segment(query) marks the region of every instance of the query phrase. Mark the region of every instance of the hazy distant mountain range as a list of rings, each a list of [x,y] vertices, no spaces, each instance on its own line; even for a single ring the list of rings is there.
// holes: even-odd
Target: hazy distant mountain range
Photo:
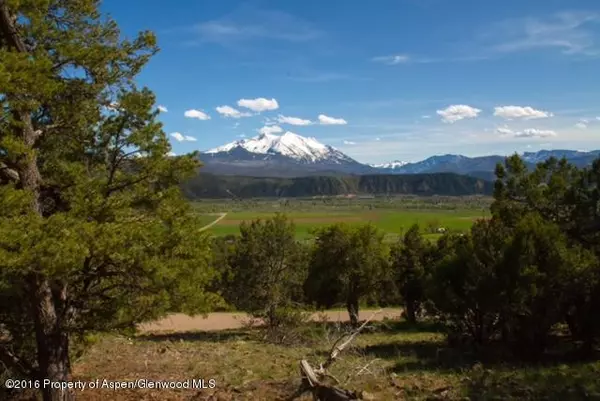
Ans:
[[[313,175],[329,175],[352,174],[356,175],[375,174],[412,174],[453,173],[467,175],[492,181],[496,164],[503,161],[505,157],[500,155],[475,157],[448,154],[430,157],[420,162],[408,163],[396,160],[389,163],[370,165],[358,162],[330,145],[323,144],[314,139],[287,132],[281,135],[262,134],[253,138],[236,141],[201,153],[200,158],[204,164],[203,171],[215,174],[260,177],[297,177]],[[600,155],[600,150],[586,152],[571,150],[542,150],[537,152],[526,152],[522,156],[525,161],[532,166],[553,156],[559,158],[565,157],[574,164],[580,167],[588,165]]]

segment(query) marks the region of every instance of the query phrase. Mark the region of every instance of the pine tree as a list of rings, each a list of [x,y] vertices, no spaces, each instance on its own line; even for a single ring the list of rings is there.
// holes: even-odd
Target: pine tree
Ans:
[[[425,291],[424,287],[428,258],[431,252],[431,247],[421,235],[419,226],[415,224],[407,231],[402,239],[391,251],[391,265],[396,275],[398,287],[402,297],[407,321],[415,323],[420,312],[425,295]]]
[[[153,34],[146,31],[133,40],[122,40],[115,22],[100,15],[98,0],[0,0],[0,361],[14,373],[30,378],[63,381],[70,378],[69,347],[78,337],[90,332],[135,328],[136,324],[174,310],[206,312],[216,298],[204,289],[214,275],[209,267],[208,239],[198,232],[196,221],[178,189],[178,184],[197,169],[196,156],[169,157],[170,146],[160,124],[156,121],[155,98],[150,90],[135,86],[135,77],[158,48]],[[45,401],[73,400],[74,394],[46,388],[42,393]]]
[[[351,324],[357,326],[359,318],[359,304],[361,299],[372,294],[382,286],[388,272],[387,250],[383,241],[383,234],[370,224],[354,227],[343,224],[336,224],[321,229],[316,232],[315,244],[312,252],[308,278],[306,284],[306,291],[311,301],[315,302],[320,306],[330,307],[337,302],[344,302],[347,308]]]

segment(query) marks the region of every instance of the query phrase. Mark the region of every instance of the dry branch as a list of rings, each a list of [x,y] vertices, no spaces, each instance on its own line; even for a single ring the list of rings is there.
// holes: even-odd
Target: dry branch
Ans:
[[[350,344],[375,316],[383,311],[379,310],[371,315],[361,326],[349,334],[342,335],[334,344],[326,361],[320,364],[318,369],[313,369],[307,360],[301,360],[300,367],[302,379],[302,383],[299,389],[289,400],[293,400],[303,394],[310,391],[312,393],[314,401],[340,401],[359,400],[363,398],[362,394],[323,383],[326,378],[332,378],[337,384],[341,383],[334,376],[326,371],[335,361],[343,350],[347,348]],[[363,370],[370,365],[368,363]]]

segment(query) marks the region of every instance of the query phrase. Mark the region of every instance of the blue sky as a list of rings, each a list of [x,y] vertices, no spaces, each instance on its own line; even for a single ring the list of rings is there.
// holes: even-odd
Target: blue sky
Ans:
[[[166,108],[160,118],[177,154],[210,148],[261,132],[291,131],[331,145],[360,161],[372,163],[394,160],[416,161],[435,154],[458,153],[471,156],[551,149],[600,149],[600,3],[596,0],[347,0],[280,0],[276,1],[180,0],[168,2],[153,0],[104,0],[102,6],[119,24],[126,37],[146,28],[157,33],[160,50],[138,79],[156,92],[158,103]]]

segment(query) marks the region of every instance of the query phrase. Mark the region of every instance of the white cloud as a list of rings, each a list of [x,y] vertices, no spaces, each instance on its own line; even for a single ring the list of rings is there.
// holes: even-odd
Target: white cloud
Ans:
[[[242,133],[243,134],[238,135],[238,137],[243,138],[247,137],[246,136],[246,135]]]
[[[514,119],[522,119],[526,120],[552,117],[553,113],[545,111],[539,110],[533,108],[528,106],[524,107],[510,105],[512,106],[503,106],[494,108],[494,116],[502,117],[509,120]]]
[[[420,117],[423,119],[429,119],[432,117],[429,115],[424,115]]]
[[[514,131],[506,127],[495,128],[497,133],[503,136],[508,136],[516,138],[541,138],[556,137],[557,133],[552,130],[548,130],[534,129],[532,128],[521,131]]]
[[[251,113],[246,112],[242,112],[232,107],[227,105],[222,105],[224,106],[219,106],[215,108],[217,112],[223,116],[223,117],[236,118],[248,117],[252,115]]]
[[[393,55],[374,57],[371,61],[383,63],[389,65],[394,65],[407,63],[411,61],[411,57],[409,55],[403,54],[399,54],[397,55]]]
[[[554,137],[558,135],[555,131],[551,130],[530,129],[526,129],[524,130],[516,133],[514,137],[535,138],[541,138]]]
[[[345,145],[356,145],[356,143],[351,141],[344,140],[343,143]]]
[[[259,98],[253,99],[242,99],[238,100],[237,104],[239,107],[243,107],[251,110],[257,112],[275,110],[279,108],[279,105],[276,99],[272,98],[273,99]]]
[[[159,112],[163,113],[167,113],[168,111],[167,107],[166,107],[162,105],[158,105],[157,108]]]
[[[193,142],[197,140],[195,137],[184,135],[178,132],[174,132],[169,135],[177,141],[180,142],[184,142],[188,141]]]
[[[494,131],[497,133],[504,136],[509,135],[514,135],[514,132],[508,128],[506,127],[499,127]]]
[[[201,120],[209,120],[211,117],[207,114],[202,111],[194,109],[189,110],[185,111],[184,116],[188,118],[193,118]]]
[[[476,118],[482,110],[466,105],[452,105],[442,110],[437,110],[437,114],[441,116],[443,121],[447,123],[453,123],[461,120],[466,119]]]
[[[178,155],[177,154],[171,151],[170,150],[167,154],[167,156],[173,157]]]
[[[586,129],[587,127],[587,126],[586,122],[582,121],[581,121],[575,124],[576,129],[577,128],[582,129]]]
[[[600,121],[600,116],[599,116],[595,118],[597,119],[596,120]]]
[[[321,125],[346,125],[347,121],[341,118],[337,118],[331,117],[321,114],[317,117]]]
[[[378,141],[382,140],[378,137],[374,139],[376,140],[374,141]]]
[[[282,124],[288,124],[292,125],[301,126],[311,125],[312,121],[295,117],[291,117],[280,115],[279,115],[277,119],[278,122]]]
[[[272,134],[279,133],[283,132],[283,129],[280,127],[276,125],[271,125],[273,126],[265,126],[259,129],[258,132],[261,134]]]

